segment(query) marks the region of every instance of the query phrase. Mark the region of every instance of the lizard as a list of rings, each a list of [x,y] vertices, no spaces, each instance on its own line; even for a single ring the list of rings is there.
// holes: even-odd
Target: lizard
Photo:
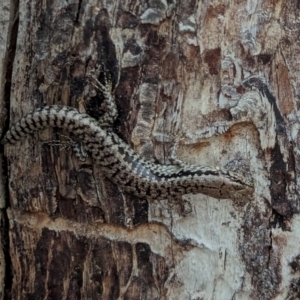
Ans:
[[[253,195],[253,185],[236,174],[228,171],[210,167],[186,164],[178,162],[168,165],[163,165],[149,161],[139,155],[115,133],[109,128],[117,117],[118,113],[112,92],[103,84],[96,82],[104,97],[105,114],[98,120],[85,113],[81,113],[73,107],[54,105],[42,107],[30,112],[9,128],[1,143],[15,144],[26,136],[36,131],[49,127],[64,129],[72,134],[85,145],[94,162],[99,165],[103,174],[115,184],[121,190],[149,200],[158,200],[181,197],[182,195],[199,193],[219,199],[229,199],[242,198]]]

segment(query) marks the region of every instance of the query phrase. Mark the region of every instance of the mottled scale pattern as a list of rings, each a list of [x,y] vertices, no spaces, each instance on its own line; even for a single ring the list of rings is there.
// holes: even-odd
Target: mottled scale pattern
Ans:
[[[114,133],[110,130],[106,130],[102,128],[97,120],[86,114],[80,113],[75,109],[70,107],[53,105],[55,106],[47,106],[36,110],[28,114],[10,128],[2,142],[13,144],[34,131],[49,127],[62,128],[68,131],[78,138],[81,142],[85,144],[92,158],[102,169],[103,173],[122,190],[147,199],[156,199],[177,198],[185,194],[193,194],[200,193],[220,199],[223,198],[229,198],[233,199],[247,196],[252,194],[253,188],[250,184],[245,182],[237,176],[228,172],[207,167],[187,165],[162,165],[153,163],[145,160],[134,152],[129,146]]]

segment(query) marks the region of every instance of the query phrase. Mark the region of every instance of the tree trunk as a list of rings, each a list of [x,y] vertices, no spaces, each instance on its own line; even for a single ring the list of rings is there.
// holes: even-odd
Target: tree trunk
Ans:
[[[300,299],[299,195],[300,147],[298,138],[300,126],[299,113],[300,40],[298,30],[300,23],[300,5],[294,0],[279,1],[271,0],[227,1],[223,0],[185,1],[68,1],[6,0],[2,2],[0,42],[1,88],[0,93],[1,127],[3,132],[28,112],[45,105],[59,104],[74,107],[99,119],[103,95],[95,89],[88,74],[93,73],[104,82],[111,81],[119,114],[113,130],[141,156],[165,165],[170,162],[169,152],[175,137],[180,137],[177,157],[188,163],[224,169],[237,173],[254,186],[254,196],[243,199],[217,199],[200,194],[183,196],[180,200],[149,201],[121,192],[89,158],[85,161],[79,160],[68,147],[72,142],[67,132],[49,129],[30,136],[14,146],[5,146],[4,170],[0,177],[1,240],[0,255],[0,299],[221,299]],[[252,79],[242,83],[249,75],[256,75]],[[54,145],[60,139],[60,146]]]

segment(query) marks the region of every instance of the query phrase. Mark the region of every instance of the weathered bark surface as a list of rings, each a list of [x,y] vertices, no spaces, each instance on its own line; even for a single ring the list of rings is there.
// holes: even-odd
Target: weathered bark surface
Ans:
[[[5,126],[4,126],[7,121],[7,117],[6,104],[8,99],[9,93],[7,93],[7,87],[10,86],[10,82],[12,66],[12,59],[13,55],[8,54],[14,47],[12,32],[15,21],[9,18],[14,14],[14,6],[9,4],[9,0],[3,0],[0,4],[0,135],[2,136]],[[10,284],[11,280],[8,275],[10,268],[10,264],[8,230],[8,221],[6,211],[7,204],[6,199],[5,185],[6,175],[4,171],[5,167],[3,159],[3,146],[0,149],[0,299],[4,299],[6,294],[10,289]]]
[[[7,146],[9,206],[7,213],[10,222],[9,233],[11,268],[11,295],[13,299],[294,299],[300,299],[299,195],[299,172],[300,152],[299,137],[300,76],[299,3],[293,0],[203,1],[52,1],[20,0],[18,12],[9,19],[19,19],[8,40],[15,36],[17,43],[14,53],[0,54],[1,78],[10,70],[3,57],[13,57],[12,80],[9,91],[10,123],[14,123],[22,116],[33,109],[48,104],[70,105],[98,118],[102,99],[87,79],[86,74],[102,66],[113,82],[119,114],[114,130],[141,155],[168,164],[168,150],[175,135],[182,135],[177,155],[186,162],[224,168],[239,172],[254,182],[255,194],[250,201],[217,200],[203,195],[187,195],[180,201],[148,202],[120,192],[91,161],[81,162],[67,149],[49,146],[45,141],[64,138],[55,130],[48,130],[27,138],[16,146]],[[241,86],[242,80],[252,74],[264,75],[276,100],[274,104],[254,92],[246,92]],[[1,94],[1,111],[5,107],[6,96]],[[221,126],[227,130],[224,134],[214,135]],[[275,124],[284,124],[284,131],[275,130]],[[211,130],[211,138],[202,134]],[[7,27],[8,19],[0,19]]]

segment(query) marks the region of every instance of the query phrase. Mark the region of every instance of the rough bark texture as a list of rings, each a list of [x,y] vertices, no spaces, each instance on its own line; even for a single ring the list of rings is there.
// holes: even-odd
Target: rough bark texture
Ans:
[[[9,245],[0,250],[0,297],[8,299],[177,299],[300,299],[299,197],[300,147],[299,133],[300,127],[300,73],[300,6],[296,0],[267,0],[229,1],[225,0],[183,1],[166,0],[114,1],[71,0],[63,1],[12,0],[2,2],[0,47],[1,81],[0,102],[2,131],[6,118],[5,107],[9,107],[11,124],[33,109],[50,103],[73,106],[96,117],[100,115],[102,98],[86,78],[86,74],[102,67],[113,82],[119,114],[114,130],[140,154],[163,163],[168,163],[168,150],[175,134],[182,136],[177,155],[186,162],[230,169],[253,179],[256,193],[251,201],[218,200],[202,195],[187,195],[180,201],[148,202],[120,192],[91,161],[81,162],[67,149],[49,146],[45,141],[56,139],[67,139],[54,130],[43,131],[13,147],[5,147],[8,165],[4,172],[8,174],[9,208],[2,203],[0,221],[9,218]],[[241,86],[242,80],[252,74],[262,74],[274,96],[263,97],[255,91],[246,92]],[[3,229],[0,244],[8,238]],[[0,185],[0,201],[5,197]],[[221,127],[225,133],[216,135]],[[6,254],[7,268],[3,263]],[[209,137],[202,132],[212,132]]]
[[[15,37],[12,33],[15,25],[14,19],[15,11],[14,13],[15,5],[10,5],[9,0],[3,0],[0,4],[0,135],[2,136],[7,120],[7,112],[6,107],[9,102],[9,88],[11,83],[12,63],[15,51]],[[0,150],[0,299],[4,299],[7,294],[10,293],[11,283],[11,278],[9,275],[10,266],[11,264],[9,252],[8,221],[6,210],[8,202],[5,185],[7,173],[3,153],[3,146]]]

